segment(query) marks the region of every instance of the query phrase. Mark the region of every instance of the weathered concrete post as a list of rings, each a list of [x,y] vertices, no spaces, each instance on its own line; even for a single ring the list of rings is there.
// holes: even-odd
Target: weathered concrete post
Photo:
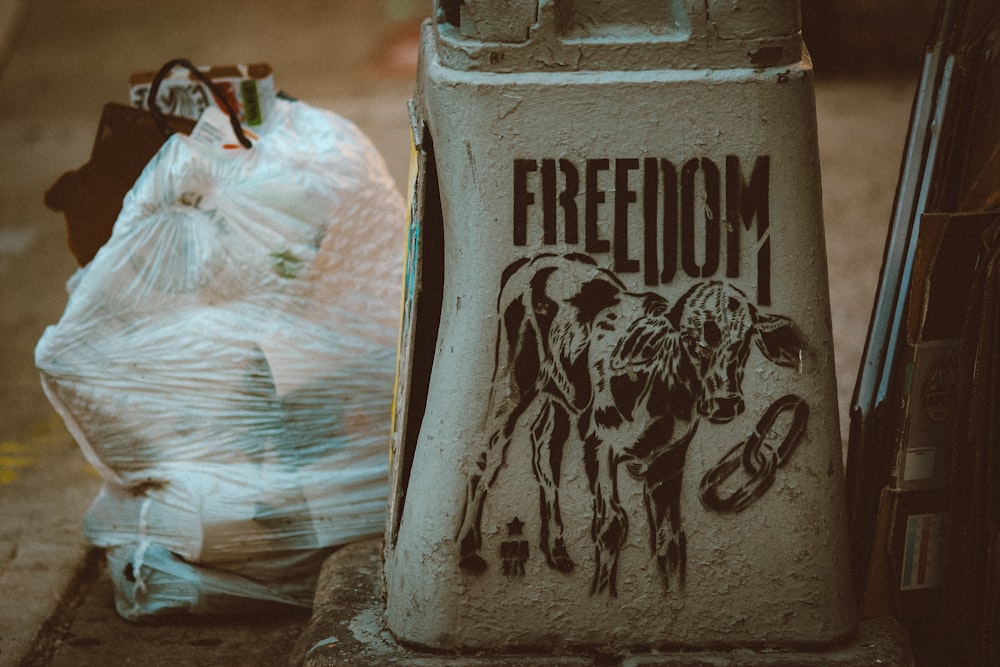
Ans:
[[[393,458],[394,490],[385,554],[386,623],[398,640],[432,648],[493,650],[537,646],[696,647],[824,644],[847,636],[856,624],[850,583],[811,65],[801,41],[798,3],[791,0],[638,0],[616,4],[597,0],[440,0],[436,19],[425,25],[414,114],[415,170],[411,252]]]

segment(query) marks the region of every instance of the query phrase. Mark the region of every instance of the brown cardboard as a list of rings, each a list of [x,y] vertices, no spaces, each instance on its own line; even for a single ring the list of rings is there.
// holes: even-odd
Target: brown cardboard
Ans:
[[[864,619],[881,617],[896,614],[896,598],[893,586],[894,579],[890,574],[890,555],[889,544],[893,516],[895,492],[885,487],[881,493],[872,552],[868,569],[868,576],[861,599],[860,618]]]
[[[946,339],[915,343],[908,348],[911,356],[907,369],[903,431],[901,442],[896,454],[895,477],[896,488],[904,490],[947,487],[949,480],[951,443],[954,433],[959,354],[961,345],[961,339]]]
[[[894,613],[908,620],[929,619],[937,612],[945,582],[943,575],[943,555],[947,548],[947,519],[951,473],[951,452],[955,431],[959,368],[967,304],[977,264],[984,247],[981,236],[996,218],[995,214],[939,213],[922,215],[910,282],[911,290],[906,313],[906,352],[901,425],[895,447],[892,484],[881,492],[873,549],[861,607],[862,618]]]
[[[157,152],[165,140],[149,113],[122,104],[110,103],[104,107],[89,161],[78,169],[64,173],[45,193],[44,202],[49,209],[64,213],[67,229],[67,243],[79,266],[85,266],[108,239],[122,206],[122,200],[149,161]],[[189,133],[195,122],[186,119],[167,116],[168,124],[173,131]]]
[[[992,215],[935,213],[922,216],[911,281],[912,289],[906,316],[907,359],[903,399],[903,425],[895,458],[894,481],[897,489],[945,488],[949,482],[951,441],[954,433],[956,399],[958,395],[958,364],[967,301],[972,285],[977,259],[983,250],[982,233],[996,217]]]
[[[229,65],[206,67],[199,67],[239,113],[241,123],[251,127],[261,125],[272,109],[276,95],[271,66],[265,63],[246,65]],[[158,105],[166,113],[197,120],[213,99],[212,93],[207,86],[183,68],[176,68],[162,80],[158,96]],[[150,86],[156,75],[156,71],[134,72],[129,79],[129,93],[133,106],[147,110]]]
[[[886,615],[897,615],[907,620],[928,619],[937,613],[945,581],[944,576],[948,529],[948,494],[946,489],[911,490],[907,491],[885,488],[881,495],[874,546],[867,580],[861,603],[861,618],[874,618]]]

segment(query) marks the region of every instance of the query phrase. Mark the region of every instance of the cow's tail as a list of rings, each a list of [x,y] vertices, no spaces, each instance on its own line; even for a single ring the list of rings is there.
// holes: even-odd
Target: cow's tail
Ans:
[[[503,272],[497,302],[498,321],[490,399],[491,415],[495,412],[497,401],[508,400],[517,383],[523,385],[532,370],[538,371],[531,362],[533,357],[539,361],[545,356],[544,341],[540,339],[532,303],[533,290],[544,289],[544,281],[556,268],[561,259],[558,255],[547,253],[531,258],[522,258],[510,264]],[[498,390],[508,396],[495,396]]]
[[[505,351],[509,357],[511,352],[510,346],[503,344],[511,338],[507,332],[509,324],[506,313],[512,304],[513,300],[521,298],[524,294],[516,291],[510,283],[512,277],[518,275],[518,271],[531,262],[531,258],[522,258],[508,265],[503,272],[497,302],[498,323],[494,359],[494,366],[492,379],[494,387],[501,373],[501,357]],[[504,368],[509,363],[509,359],[504,358]],[[517,322],[517,327],[522,323]],[[517,283],[523,282],[518,280]]]

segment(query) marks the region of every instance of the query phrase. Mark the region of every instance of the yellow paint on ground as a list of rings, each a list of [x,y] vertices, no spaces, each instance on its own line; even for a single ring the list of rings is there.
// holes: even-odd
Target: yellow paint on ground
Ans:
[[[35,463],[35,458],[24,456],[20,457],[6,456],[0,456],[0,467],[19,468],[26,467]]]
[[[36,423],[30,430],[29,439],[32,444],[47,445],[63,443],[69,437],[62,419],[59,415],[53,412],[47,420]]]
[[[35,465],[40,461],[38,455],[43,448],[65,442],[69,437],[59,416],[53,413],[49,419],[38,423],[32,426],[25,442],[9,441],[0,442],[0,485],[14,483],[19,477],[19,471]]]
[[[26,455],[30,447],[15,442],[5,441],[0,444],[0,484],[9,484],[17,480],[18,476],[18,470],[33,465],[38,461],[34,457]]]

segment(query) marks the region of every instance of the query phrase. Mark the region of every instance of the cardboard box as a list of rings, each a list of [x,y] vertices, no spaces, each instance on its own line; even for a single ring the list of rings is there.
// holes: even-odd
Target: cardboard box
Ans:
[[[915,253],[906,318],[907,354],[903,395],[903,415],[893,477],[896,489],[911,490],[948,487],[950,474],[950,453],[955,430],[955,413],[961,393],[958,383],[960,357],[966,312],[979,259],[984,250],[983,234],[995,220],[995,215],[971,213],[936,213],[922,215],[917,249]]]
[[[950,455],[954,433],[958,391],[958,368],[961,338],[918,342],[909,347],[911,357],[906,369],[907,375],[904,391],[904,419],[900,446],[897,451],[894,471],[895,487],[901,490],[910,490],[947,487],[950,475]]]
[[[947,489],[905,490],[885,488],[881,495],[874,547],[868,577],[861,604],[861,618],[873,618],[888,615],[896,615],[906,620],[928,620],[937,613],[946,580],[946,565],[948,542],[949,509]]]
[[[241,123],[249,127],[261,125],[271,111],[276,95],[271,66],[264,63],[245,65],[230,65],[198,68],[215,84],[239,113]],[[158,106],[165,113],[196,120],[212,102],[212,94],[208,87],[183,68],[177,67],[164,78],[158,92]],[[129,94],[132,105],[147,110],[150,87],[156,75],[156,71],[134,72],[129,78]],[[220,108],[225,108],[216,101]]]
[[[64,173],[45,193],[44,202],[51,210],[64,213],[67,231],[67,243],[79,266],[86,266],[109,238],[122,206],[123,199],[149,161],[163,145],[164,138],[150,114],[122,104],[108,103],[103,109],[89,161],[77,169]],[[166,119],[171,131],[190,134],[195,124],[193,120],[168,115]]]
[[[910,280],[911,289],[905,315],[906,349],[900,423],[895,448],[891,484],[882,491],[872,553],[861,608],[863,617],[894,614],[908,620],[929,620],[936,612],[945,585],[944,554],[948,547],[948,515],[950,503],[951,453],[954,444],[957,411],[960,407],[960,365],[966,313],[976,271],[985,248],[982,235],[996,220],[995,214],[940,214],[923,215]]]

